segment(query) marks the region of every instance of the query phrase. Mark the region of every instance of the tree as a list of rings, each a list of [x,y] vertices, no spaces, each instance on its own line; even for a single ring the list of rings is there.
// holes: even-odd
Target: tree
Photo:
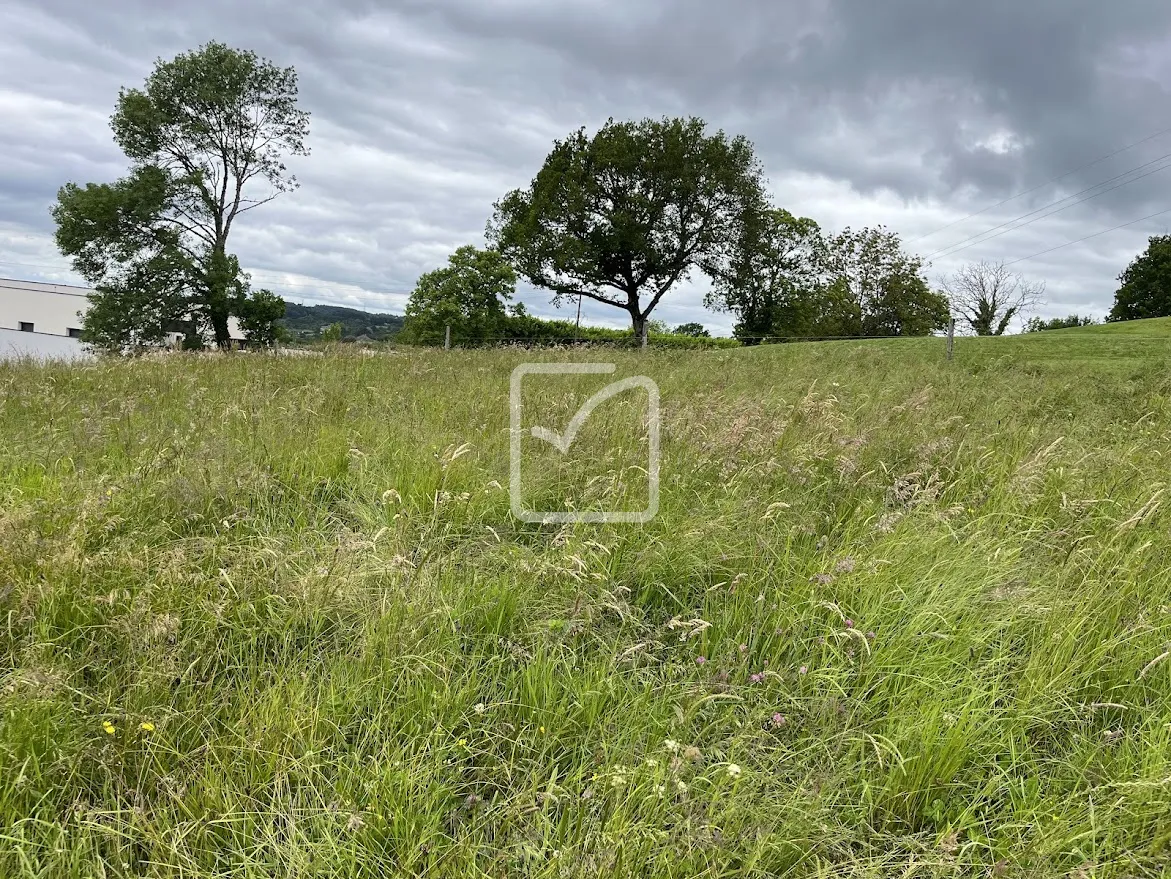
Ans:
[[[704,121],[695,118],[609,122],[590,139],[582,129],[557,143],[528,189],[512,191],[497,203],[487,230],[488,238],[531,284],[552,291],[555,305],[579,295],[627,311],[636,335],[645,339],[647,319],[664,296],[694,268],[715,259],[737,236],[746,208],[763,200],[761,173],[750,143],[743,137],[729,138],[721,131],[709,136]]]
[[[469,245],[458,248],[449,258],[448,266],[424,274],[419,280],[407,304],[404,326],[399,338],[405,342],[417,344],[443,344],[447,326],[451,327],[453,341],[461,344],[481,342],[491,337],[501,335],[507,315],[506,305],[514,293],[517,279],[516,272],[497,250],[480,250]]]
[[[1171,315],[1171,235],[1151,236],[1146,251],[1136,258],[1118,278],[1121,284],[1115,295],[1115,302],[1106,320],[1118,321],[1167,316]]]
[[[703,324],[696,322],[689,322],[676,326],[672,331],[673,334],[697,338],[710,338],[710,334]]]
[[[839,328],[841,336],[905,336],[926,335],[947,325],[949,314],[947,298],[931,290],[924,276],[922,259],[904,252],[899,235],[881,226],[856,231],[847,228],[826,242],[826,270],[829,281],[822,309],[829,317],[825,324]]]
[[[286,306],[284,299],[263,288],[241,298],[235,304],[235,311],[238,316],[239,324],[248,343],[255,346],[271,346],[281,337],[281,329],[276,322],[285,316]]]
[[[973,333],[979,336],[1002,336],[1012,320],[1030,310],[1039,303],[1044,292],[1044,283],[1028,283],[1021,275],[1011,272],[1003,262],[996,263],[982,262],[967,265],[943,282],[952,308]]]
[[[1025,324],[1024,331],[1030,333],[1056,329],[1075,328],[1093,325],[1097,324],[1097,319],[1091,316],[1081,316],[1073,314],[1063,318],[1055,318],[1044,320],[1038,317],[1033,317]]]
[[[298,186],[282,162],[285,155],[307,155],[308,114],[296,106],[297,84],[294,68],[280,68],[252,53],[212,42],[166,63],[160,59],[142,89],[122,89],[111,123],[115,141],[131,162],[128,176],[112,184],[65,185],[53,209],[58,247],[96,290],[82,336],[103,347],[120,348],[151,342],[161,334],[160,321],[190,320],[211,330],[219,347],[229,346],[228,318],[275,308],[268,293],[253,302],[247,279],[227,244],[237,217]]]
[[[739,318],[733,333],[747,344],[753,344],[768,336],[796,336],[809,334],[826,321],[824,289],[825,248],[819,225],[811,219],[796,217],[786,210],[761,207],[746,213],[733,246],[725,249],[722,261],[709,261],[708,268],[715,284],[705,300],[709,307],[735,314]]]

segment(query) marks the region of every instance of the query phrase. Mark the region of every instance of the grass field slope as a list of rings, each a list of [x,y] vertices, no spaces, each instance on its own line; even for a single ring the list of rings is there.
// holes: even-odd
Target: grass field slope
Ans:
[[[1159,321],[987,340],[959,339],[949,364],[940,339],[795,344],[716,352],[592,352],[592,358],[659,383],[662,414],[661,510],[649,524],[522,525],[509,506],[509,376],[523,357],[582,358],[582,352],[340,351],[318,358],[178,355],[134,362],[0,366],[0,869],[2,877],[224,876],[703,877],[1165,876],[1171,856],[1171,328]],[[600,405],[566,456],[525,439],[522,487],[531,503],[591,508],[638,507],[647,494],[640,390]],[[537,424],[564,425],[597,381],[535,376],[524,403]]]

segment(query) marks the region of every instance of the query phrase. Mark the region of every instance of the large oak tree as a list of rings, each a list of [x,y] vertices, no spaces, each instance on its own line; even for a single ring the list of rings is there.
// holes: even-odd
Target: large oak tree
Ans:
[[[702,119],[690,118],[608,123],[590,138],[583,128],[556,144],[528,189],[512,191],[496,204],[487,237],[531,284],[552,291],[555,303],[581,296],[628,312],[635,335],[645,339],[648,318],[665,295],[694,269],[716,260],[736,241],[746,211],[763,202],[761,172],[750,143],[743,137],[730,138],[721,131],[709,135]]]
[[[212,42],[168,61],[159,60],[142,89],[122,89],[111,123],[115,140],[130,161],[129,175],[114,183],[68,184],[61,189],[53,212],[58,246],[97,291],[85,320],[84,337],[101,346],[115,349],[158,341],[169,323],[191,321],[198,332],[210,327],[218,346],[229,345],[229,316],[236,316],[260,338],[271,335],[271,317],[281,311],[266,290],[254,295],[227,243],[237,218],[298,186],[283,162],[286,155],[307,155],[308,113],[297,106],[297,78],[293,68],[282,68],[252,53]]]

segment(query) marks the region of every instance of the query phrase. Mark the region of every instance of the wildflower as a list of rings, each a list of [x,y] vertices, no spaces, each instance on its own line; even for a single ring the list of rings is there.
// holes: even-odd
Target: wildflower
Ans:
[[[844,624],[847,629],[851,629],[854,628],[855,622],[851,619],[846,619]]]
[[[696,657],[696,663],[701,666],[707,662],[706,657],[701,655]]]
[[[616,788],[624,786],[627,780],[625,774],[617,773],[611,778],[611,785]]]
[[[799,675],[803,676],[807,674],[808,670],[807,666],[801,665],[798,671]]]
[[[155,730],[155,726],[150,721],[145,721],[140,724],[140,729],[146,732],[152,732]]]
[[[771,718],[773,726],[776,728],[780,728],[787,725],[787,720],[783,714],[776,712]]]
[[[673,753],[677,753],[679,749],[679,744],[677,741],[670,739],[666,739],[664,743],[665,748],[669,751]]]
[[[656,768],[658,765],[658,761],[653,758],[647,758],[645,761],[645,765],[650,768]]]
[[[846,556],[837,562],[836,569],[838,572],[847,573],[852,572],[855,568],[856,564],[854,558]]]
[[[738,765],[733,763],[726,766],[726,771],[729,777],[733,779],[739,778],[741,774],[741,767]]]
[[[759,673],[755,673],[750,676],[750,681],[753,683],[758,683],[762,682],[763,678],[763,674]]]
[[[482,702],[476,704],[473,709],[477,715],[482,715],[486,713],[488,709],[486,705]]]
[[[872,641],[876,639],[876,633],[872,631],[866,633],[867,640]]]
[[[678,792],[682,793],[686,793],[689,787],[683,781],[679,780],[680,781],[676,781],[676,788]]]
[[[546,733],[546,728],[542,724],[539,728],[539,733],[543,735],[544,734]]]
[[[828,585],[833,582],[833,575],[826,573],[819,573],[814,575],[810,579],[811,582],[815,582],[819,585]]]
[[[346,829],[352,832],[360,829],[365,826],[365,822],[360,814],[355,813],[350,815],[346,825]]]
[[[717,674],[717,680],[721,683],[727,683],[730,677],[727,671],[722,671]]]
[[[460,738],[457,742],[457,747],[466,748],[468,743],[466,738]]]
[[[739,644],[739,650],[741,654],[745,654],[748,650],[748,644]]]
[[[702,759],[702,753],[698,747],[690,746],[684,750],[683,755],[685,759],[693,762],[697,762]]]
[[[102,722],[102,727],[105,733],[109,735],[115,735],[116,730],[112,722],[106,720]]]
[[[665,785],[658,784],[653,787],[655,794],[661,797],[664,795],[666,789]]]

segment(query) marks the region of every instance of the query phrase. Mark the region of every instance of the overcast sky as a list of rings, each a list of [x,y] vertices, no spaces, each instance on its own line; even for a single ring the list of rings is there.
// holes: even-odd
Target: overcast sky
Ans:
[[[1106,314],[1119,273],[1153,235],[1171,228],[1171,4],[1163,0],[718,0],[299,0],[293,2],[114,0],[0,0],[0,276],[80,283],[54,249],[49,208],[63,182],[113,182],[127,167],[107,128],[119,87],[141,85],[154,63],[213,39],[253,51],[299,71],[302,106],[311,112],[310,157],[291,162],[302,188],[244,217],[230,242],[255,281],[294,300],[401,312],[415,280],[463,243],[480,244],[493,201],[533,178],[554,139],[616,119],[688,114],[753,140],[778,204],[831,230],[885,223],[930,261],[933,281],[968,260],[1023,260],[1013,268],[1048,285],[1043,315]],[[700,285],[687,285],[665,298],[656,315],[672,323],[696,320],[725,333],[733,321],[704,310]],[[592,322],[624,326],[625,313],[587,303]],[[555,315],[544,292],[525,289],[520,296],[535,313]],[[996,228],[962,251],[945,249],[1034,211],[1029,226]],[[1161,211],[1167,213],[1031,259],[1025,258]],[[1105,185],[1046,209],[1046,205],[1101,183]]]

